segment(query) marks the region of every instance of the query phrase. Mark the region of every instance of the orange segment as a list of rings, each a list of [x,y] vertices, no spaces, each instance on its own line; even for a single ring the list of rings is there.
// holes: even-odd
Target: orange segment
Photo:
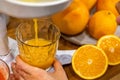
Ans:
[[[107,57],[104,52],[104,51],[97,47],[93,45],[85,45],[81,47],[77,49],[77,50],[74,54],[72,58],[72,65],[73,69],[75,72],[77,74],[81,77],[85,79],[93,79],[97,78],[101,76],[106,72],[108,65],[108,61]]]
[[[98,41],[97,46],[104,50],[105,53],[107,54],[108,60],[109,65],[115,65],[120,64],[120,40],[117,36],[113,35],[108,35],[101,37]]]

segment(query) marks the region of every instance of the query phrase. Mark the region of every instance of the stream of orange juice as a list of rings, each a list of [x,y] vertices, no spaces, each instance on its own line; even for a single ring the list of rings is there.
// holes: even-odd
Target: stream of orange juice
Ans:
[[[31,65],[45,69],[49,68],[52,64],[53,63],[56,50],[56,43],[51,43],[53,42],[40,38],[38,38],[38,31],[37,27],[38,29],[38,24],[37,19],[33,19],[35,32],[35,39],[32,39],[25,42],[26,43],[29,45],[33,45],[36,47],[23,45],[22,44],[21,49],[20,51],[24,51],[25,52],[21,52],[20,56],[23,60],[29,64],[31,64]],[[22,50],[23,49],[25,50]]]

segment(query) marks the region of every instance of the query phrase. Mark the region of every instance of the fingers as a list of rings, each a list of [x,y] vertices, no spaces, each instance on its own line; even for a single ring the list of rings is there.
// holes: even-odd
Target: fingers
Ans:
[[[44,73],[48,73],[42,69],[35,67],[32,66],[28,64],[21,60],[19,56],[17,56],[16,59],[16,63],[15,67],[16,65],[16,70],[20,76],[22,76],[25,80],[29,80],[28,79],[30,80],[31,77],[33,77],[37,75],[40,76],[37,74],[41,74],[42,75]]]
[[[31,66],[28,64],[22,61],[18,55],[16,58],[16,63],[17,65],[16,66],[20,69],[27,73],[30,73],[34,70],[32,69],[36,70],[35,69],[37,70],[38,68]]]
[[[30,74],[27,73],[19,69],[17,71],[21,77],[25,80],[27,80],[31,78]]]
[[[23,79],[17,71],[15,64],[16,65],[15,63],[12,63],[12,68],[13,74],[10,75],[10,80],[23,80]]]
[[[14,74],[14,75],[11,76],[14,77],[14,78],[19,80],[20,75],[16,72],[15,63],[12,63],[12,70]]]
[[[11,80],[25,80],[23,79],[28,80],[26,79],[30,78],[30,74],[25,72],[26,71],[21,70],[15,63],[12,63],[12,68],[13,74],[11,76]]]

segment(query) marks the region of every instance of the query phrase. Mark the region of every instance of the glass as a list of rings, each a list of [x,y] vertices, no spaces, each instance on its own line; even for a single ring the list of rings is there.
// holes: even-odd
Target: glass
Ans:
[[[0,80],[9,80],[10,72],[8,65],[7,66],[6,62],[4,62],[1,58],[0,61]]]
[[[18,43],[19,53],[21,54],[19,54],[22,60],[31,65],[34,66],[45,69],[49,68],[52,64],[54,60],[56,52],[56,51],[58,48],[58,44],[60,36],[60,32],[58,28],[48,19],[50,18],[44,18],[40,19],[36,19],[38,20],[36,21],[29,20],[28,22],[23,23],[19,25],[16,31],[16,38]],[[37,27],[37,28],[35,27],[36,25]]]

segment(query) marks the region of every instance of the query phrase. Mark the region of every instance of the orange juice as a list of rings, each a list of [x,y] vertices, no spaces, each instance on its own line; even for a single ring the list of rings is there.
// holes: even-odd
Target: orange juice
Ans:
[[[46,23],[42,24],[42,22],[38,24],[38,19],[33,19],[33,23],[32,26],[33,27],[32,29],[30,24],[28,28],[26,28],[24,24],[23,28],[19,26],[19,29],[17,29],[17,38],[19,50],[21,59],[27,63],[33,66],[39,67],[45,69],[49,68],[52,64],[54,60],[56,51],[58,46],[58,42],[59,36],[60,35],[59,31],[60,30],[56,31],[57,29],[54,25],[54,27],[50,25],[51,28],[42,25],[48,25],[47,24],[47,22],[44,22]],[[25,38],[25,40],[24,41],[20,41],[23,39]],[[27,37],[30,35],[29,40]],[[41,24],[42,26],[40,27]],[[32,39],[31,37],[32,35]],[[23,30],[20,30],[21,29]],[[23,33],[25,34],[22,34]]]
[[[56,46],[56,43],[53,44],[49,41],[42,39],[38,39],[37,43],[36,44],[36,39],[33,39],[28,41],[27,40],[26,44],[30,44],[29,45],[29,46],[25,45],[21,45],[19,46],[20,48],[19,47],[20,51],[20,56],[22,59],[23,60],[29,64],[31,65],[45,69],[51,66],[54,60],[55,52],[56,54],[56,48],[55,50]],[[34,45],[36,47],[31,46],[30,45]]]

